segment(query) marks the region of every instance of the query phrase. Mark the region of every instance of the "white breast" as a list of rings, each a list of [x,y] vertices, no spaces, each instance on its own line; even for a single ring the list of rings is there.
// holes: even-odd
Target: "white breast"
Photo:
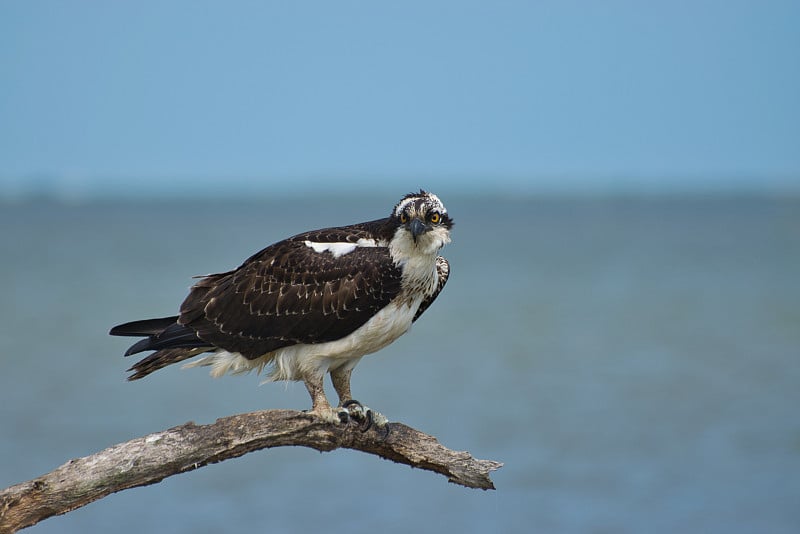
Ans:
[[[363,325],[344,338],[326,343],[297,345],[280,349],[274,353],[272,360],[274,367],[268,376],[272,380],[296,380],[307,374],[323,374],[333,369],[354,367],[363,356],[377,351],[385,347],[407,332],[411,325],[414,316],[421,302],[420,297],[409,303],[396,300],[385,307]]]

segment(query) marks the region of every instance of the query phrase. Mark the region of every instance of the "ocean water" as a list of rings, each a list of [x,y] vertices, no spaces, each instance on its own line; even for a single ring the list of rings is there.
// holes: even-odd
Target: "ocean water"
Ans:
[[[262,451],[167,479],[157,485],[124,491],[32,527],[28,532],[311,532],[657,532],[795,533],[800,525],[800,200],[774,197],[467,198],[439,191],[455,220],[454,241],[445,250],[453,273],[442,295],[411,332],[386,349],[363,359],[353,376],[354,396],[394,419],[434,435],[451,448],[506,463],[493,477],[498,491],[486,492],[448,484],[444,477],[352,451],[317,452],[297,447]],[[261,247],[302,230],[384,217],[397,198],[309,199],[61,203],[45,200],[0,204],[0,487],[31,479],[66,462],[123,441],[190,421],[205,424],[225,415],[269,408],[306,409],[311,404],[302,384],[260,384],[256,375],[211,379],[203,369],[168,368],[134,384],[125,381],[127,340],[106,335],[112,324],[174,313],[196,275],[230,269]]]

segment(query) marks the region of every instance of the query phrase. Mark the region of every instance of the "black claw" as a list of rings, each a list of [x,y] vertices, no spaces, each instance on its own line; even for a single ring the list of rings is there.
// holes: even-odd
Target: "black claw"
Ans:
[[[373,425],[374,423],[374,419],[373,415],[372,410],[367,410],[366,413],[366,424],[361,428],[361,432],[365,432],[370,429]]]
[[[390,423],[387,421],[384,426],[385,430],[383,437],[384,440],[387,439],[391,431],[390,427]]]
[[[354,399],[350,399],[342,403],[342,408],[346,408],[352,405],[356,405],[363,408],[363,405],[358,401]]]
[[[339,411],[337,415],[338,415],[340,422],[344,424],[348,423],[350,419],[350,415],[349,414],[346,410],[341,410],[343,411]]]

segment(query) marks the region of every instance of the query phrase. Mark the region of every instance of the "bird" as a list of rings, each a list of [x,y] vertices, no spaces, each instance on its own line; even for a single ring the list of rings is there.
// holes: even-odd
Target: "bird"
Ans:
[[[211,377],[267,370],[267,381],[303,381],[312,400],[311,413],[331,422],[345,422],[352,416],[374,413],[352,397],[350,381],[353,370],[363,356],[376,352],[398,339],[433,304],[450,276],[449,262],[438,253],[450,240],[453,221],[439,197],[423,190],[403,196],[387,217],[351,225],[307,231],[275,243],[250,256],[236,269],[199,278],[179,308],[179,315],[129,322],[112,327],[109,335],[144,337],[126,350],[125,356],[154,351],[130,367],[128,380],[138,380],[166,366],[200,356],[183,367],[209,366]],[[329,373],[339,403],[334,409],[324,392],[324,379]]]

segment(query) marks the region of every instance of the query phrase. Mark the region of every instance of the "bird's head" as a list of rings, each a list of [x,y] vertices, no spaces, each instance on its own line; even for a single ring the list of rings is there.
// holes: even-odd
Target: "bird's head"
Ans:
[[[450,242],[450,230],[453,226],[453,222],[442,202],[435,194],[421,190],[417,193],[411,193],[402,198],[394,208],[391,217],[397,226],[395,238],[420,252],[431,254],[435,253],[446,244]]]

